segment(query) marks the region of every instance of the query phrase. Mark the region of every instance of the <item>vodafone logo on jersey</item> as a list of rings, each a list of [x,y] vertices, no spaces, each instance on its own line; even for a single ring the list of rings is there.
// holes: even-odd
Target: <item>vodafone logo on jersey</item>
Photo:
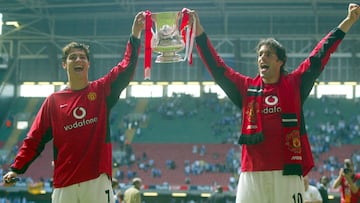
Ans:
[[[273,95],[268,95],[270,96],[266,96],[264,101],[265,103],[264,107],[262,111],[263,114],[268,114],[277,113],[281,112],[281,107],[279,105],[279,100],[277,96]]]
[[[86,110],[82,107],[76,107],[73,111],[73,116],[77,119],[81,119],[85,117],[86,115]]]
[[[86,119],[86,115],[87,113],[85,108],[83,107],[75,107],[73,111],[72,112],[73,117],[77,120],[74,123],[67,125],[64,126],[64,130],[66,131],[82,127],[92,124],[97,123],[98,119],[97,117],[89,118],[91,119]]]

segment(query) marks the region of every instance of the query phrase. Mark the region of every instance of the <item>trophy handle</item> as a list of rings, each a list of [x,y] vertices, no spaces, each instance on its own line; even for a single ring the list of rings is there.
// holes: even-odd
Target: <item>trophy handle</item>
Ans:
[[[195,37],[196,29],[196,20],[194,17],[193,22],[191,29],[188,25],[189,20],[189,16],[188,11],[190,9],[184,8],[182,10],[182,21],[180,29],[185,43],[185,55],[183,61],[189,60],[189,64],[192,64],[192,54]]]

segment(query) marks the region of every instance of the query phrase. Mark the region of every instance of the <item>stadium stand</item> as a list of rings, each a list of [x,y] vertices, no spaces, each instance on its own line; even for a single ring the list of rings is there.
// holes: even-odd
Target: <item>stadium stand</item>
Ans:
[[[206,153],[201,156],[199,152],[194,154],[192,150],[194,144],[180,144],[176,143],[166,144],[157,144],[135,143],[131,145],[135,153],[135,157],[138,157],[136,161],[133,165],[119,167],[119,170],[126,172],[130,170],[136,171],[138,175],[144,179],[144,183],[151,184],[162,184],[166,182],[171,185],[183,185],[188,176],[191,180],[190,184],[199,185],[214,185],[214,183],[225,185],[229,185],[229,179],[233,174],[229,171],[225,171],[226,154],[233,145],[231,144],[208,144],[204,145],[206,148]],[[203,171],[196,175],[195,172],[188,175],[185,174],[185,163],[187,162],[191,164],[197,162],[204,164]],[[152,175],[151,168],[158,168],[161,172],[161,176],[159,177]],[[141,169],[139,164],[147,164],[151,160],[153,161],[153,165],[147,169]],[[166,162],[171,160],[174,164],[173,167],[169,167]],[[148,159],[142,160],[141,158],[144,152],[146,154]],[[210,165],[205,168],[205,164],[211,164],[211,167],[220,166],[215,169],[211,169]],[[218,169],[223,165],[225,169]],[[124,179],[127,180],[126,176]],[[222,172],[218,170],[223,170]]]
[[[125,100],[120,100],[114,108],[111,119],[114,148],[114,176],[118,175],[118,170],[123,172],[121,181],[128,182],[127,172],[132,171],[144,178],[144,183],[155,184],[168,184],[183,185],[189,180],[188,184],[209,185],[217,184],[228,185],[231,177],[236,177],[239,173],[233,169],[226,168],[219,172],[219,167],[213,172],[203,172],[199,175],[190,174],[187,177],[184,170],[186,161],[191,164],[195,162],[214,164],[218,166],[226,164],[226,155],[231,148],[235,148],[235,160],[239,160],[240,152],[240,146],[236,145],[236,139],[238,135],[240,119],[238,117],[239,110],[235,108],[225,99],[219,100],[211,95],[207,95],[201,98],[193,98],[187,95],[179,95],[173,98],[129,98]],[[351,157],[359,148],[359,127],[360,119],[356,101],[339,98],[325,98],[319,99],[309,98],[305,104],[305,113],[307,120],[308,130],[313,152],[316,159],[316,166],[309,175],[314,180],[318,180],[322,174],[330,177],[335,176],[340,165],[329,164],[329,160],[336,160],[338,164],[346,157]],[[52,174],[52,147],[50,142],[45,150],[30,168],[25,175],[31,177],[35,180],[43,179],[50,179]],[[13,113],[15,122],[21,118],[27,118],[31,125],[31,120],[39,108],[43,99],[25,98],[18,98],[9,111]],[[15,154],[16,146],[20,145],[23,138],[26,134],[26,129],[20,130],[21,134],[14,136],[15,126],[9,130],[4,123],[1,128],[0,139],[2,143],[2,151],[7,151],[10,155],[4,165],[4,169],[11,160],[11,155]],[[206,153],[202,156],[191,151],[195,144],[199,150],[202,144],[206,147]],[[153,167],[147,166],[147,170],[144,169],[144,153],[147,161],[151,160],[155,163]],[[177,167],[170,169],[166,163],[167,159],[173,161]],[[18,144],[12,148],[6,147],[9,140]],[[152,174],[151,168],[161,171],[161,176]]]

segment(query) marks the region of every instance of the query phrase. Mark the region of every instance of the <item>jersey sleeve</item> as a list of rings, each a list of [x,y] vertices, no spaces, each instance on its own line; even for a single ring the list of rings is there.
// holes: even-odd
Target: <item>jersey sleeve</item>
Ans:
[[[49,105],[50,99],[46,99],[42,105],[36,116],[26,137],[23,142],[22,146],[20,147],[16,157],[15,158],[13,163],[11,165],[9,169],[19,174],[25,173],[28,168],[33,161],[39,156],[44,149],[46,143],[52,139],[52,135],[50,113]]]
[[[118,64],[111,69],[109,73],[99,80],[105,85],[105,89],[107,96],[108,94],[108,99],[110,106],[114,105],[118,99],[122,91],[127,87],[129,83],[132,79],[134,75],[138,59],[140,48],[140,39],[138,39],[133,36],[131,36],[127,44],[123,58]]]
[[[345,35],[343,31],[337,28],[335,28],[328,33],[325,37],[320,40],[307,58],[302,62],[298,68],[294,70],[293,75],[300,75],[301,79],[301,95],[302,103],[310,93],[314,84],[316,80],[320,75],[324,69],[330,58],[331,54],[335,52]]]
[[[232,68],[225,64],[224,60],[221,57],[217,52],[207,37],[206,33],[204,33],[197,37],[196,36],[197,48],[198,52],[201,58],[207,69],[216,82],[233,102],[236,105],[241,109],[243,96],[246,93],[243,87],[247,86],[246,85],[247,77],[237,72]]]

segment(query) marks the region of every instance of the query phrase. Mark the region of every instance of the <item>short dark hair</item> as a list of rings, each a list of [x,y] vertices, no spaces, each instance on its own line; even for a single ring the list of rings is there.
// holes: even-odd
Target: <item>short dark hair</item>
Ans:
[[[323,183],[321,184],[327,185],[329,182],[329,178],[326,176],[322,176],[320,179],[320,183]]]
[[[88,60],[89,60],[89,55],[90,53],[89,46],[85,44],[75,42],[71,42],[65,46],[62,50],[62,62],[65,62],[71,50],[71,49],[75,48],[73,49],[79,49],[84,51]]]
[[[261,46],[265,45],[270,47],[270,48],[274,50],[279,60],[281,60],[283,63],[281,67],[281,72],[288,72],[285,70],[285,66],[287,59],[286,51],[282,44],[278,42],[278,41],[273,38],[264,38],[266,39],[261,39],[258,43],[256,48],[256,52],[258,53],[261,47]]]
[[[142,182],[141,178],[137,177],[136,177],[132,179],[132,184],[135,185],[143,183]]]

